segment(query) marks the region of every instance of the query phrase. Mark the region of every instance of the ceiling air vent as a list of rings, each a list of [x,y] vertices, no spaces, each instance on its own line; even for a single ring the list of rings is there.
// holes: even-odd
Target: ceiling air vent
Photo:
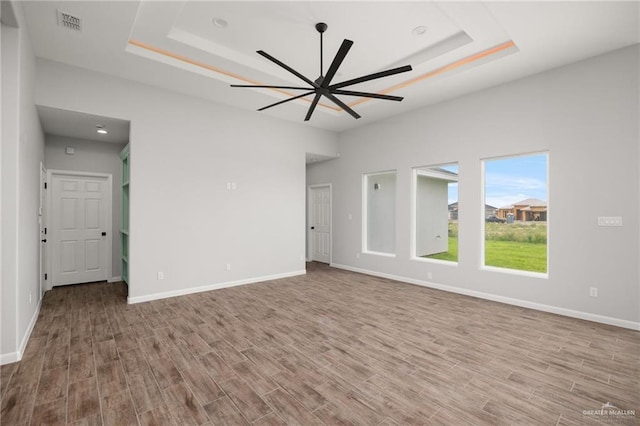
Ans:
[[[72,30],[78,31],[82,31],[82,22],[80,18],[64,12],[57,11],[58,25]]]

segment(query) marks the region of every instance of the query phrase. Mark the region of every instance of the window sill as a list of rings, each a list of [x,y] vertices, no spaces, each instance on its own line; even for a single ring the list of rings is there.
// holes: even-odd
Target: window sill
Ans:
[[[363,251],[362,254],[380,256],[385,257],[396,258],[396,254],[394,253],[375,252],[371,251]]]
[[[518,270],[514,269],[503,268],[490,266],[481,266],[480,269],[485,271],[502,273],[522,276],[534,278],[545,279],[549,278],[548,272],[546,273],[535,272]]]
[[[421,257],[413,257],[409,260],[411,260],[423,263],[440,264],[450,266],[458,266],[458,262],[456,261],[450,261],[438,259],[425,258]]]

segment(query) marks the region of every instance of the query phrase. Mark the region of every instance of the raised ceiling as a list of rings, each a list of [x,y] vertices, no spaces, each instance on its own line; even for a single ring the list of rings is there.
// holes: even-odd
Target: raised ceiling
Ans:
[[[245,109],[253,110],[289,96],[289,92],[264,89],[233,89],[228,86],[233,83],[300,85],[298,79],[254,52],[261,49],[310,77],[319,76],[319,37],[313,26],[318,22],[326,22],[330,26],[324,37],[324,64],[326,69],[344,38],[354,40],[354,45],[333,81],[337,82],[396,66],[410,64],[414,68],[411,72],[353,86],[353,90],[389,93],[406,97],[402,103],[347,97],[341,99],[363,116],[358,121],[330,103],[321,105],[307,125],[338,131],[374,121],[640,42],[638,2],[346,2],[142,1],[109,2],[89,1],[32,1],[23,3],[27,23],[37,56],[134,80]],[[302,123],[310,97],[257,113]],[[58,25],[58,11],[81,18],[81,32]]]

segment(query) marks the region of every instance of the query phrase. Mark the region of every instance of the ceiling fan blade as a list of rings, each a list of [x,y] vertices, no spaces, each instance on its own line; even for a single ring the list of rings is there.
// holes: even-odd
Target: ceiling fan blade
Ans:
[[[312,86],[314,88],[319,86],[317,84],[287,65],[260,49],[257,53],[273,62],[296,76]]]
[[[395,101],[402,101],[404,97],[379,94],[375,93],[363,92],[344,90],[341,90],[333,90],[332,93],[340,95],[355,96],[380,99]]]
[[[407,72],[412,70],[412,67],[409,65],[375,73],[332,85],[328,88],[332,90],[347,86],[364,82],[385,77],[401,73]]]
[[[356,119],[358,119],[362,116],[359,115],[352,109],[331,93],[325,93],[324,95],[333,102],[347,112]]]
[[[309,121],[322,95],[320,93],[316,93],[316,94],[309,108],[306,116],[304,120],[305,121]]]
[[[302,90],[313,90],[313,88],[305,87],[284,86],[268,85],[237,85],[233,84],[229,86],[231,87],[248,88],[266,88],[281,89]]]
[[[345,38],[342,44],[332,62],[321,85],[322,87],[327,88],[350,49],[354,42]]]
[[[306,93],[292,97],[269,105],[258,109],[258,111],[262,111],[269,108],[285,103],[291,101],[307,96],[314,93],[314,91],[311,91]]]

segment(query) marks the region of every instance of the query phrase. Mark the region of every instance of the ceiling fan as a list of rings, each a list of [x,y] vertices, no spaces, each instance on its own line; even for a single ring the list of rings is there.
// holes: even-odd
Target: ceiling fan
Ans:
[[[304,121],[309,121],[321,97],[324,96],[347,112],[356,119],[362,117],[334,95],[354,96],[387,100],[396,101],[402,101],[403,97],[374,93],[346,90],[342,90],[342,88],[356,84],[397,74],[411,71],[412,67],[408,65],[374,73],[335,84],[330,84],[337,71],[353,44],[351,40],[344,39],[341,45],[325,75],[323,75],[323,34],[328,28],[327,23],[318,23],[314,26],[320,34],[320,76],[314,82],[300,73],[262,50],[258,50],[257,53],[293,74],[312,87],[283,86],[271,85],[231,85],[231,87],[284,89],[297,90],[302,90],[306,92],[258,109],[260,111],[313,94],[315,95],[308,110]]]

